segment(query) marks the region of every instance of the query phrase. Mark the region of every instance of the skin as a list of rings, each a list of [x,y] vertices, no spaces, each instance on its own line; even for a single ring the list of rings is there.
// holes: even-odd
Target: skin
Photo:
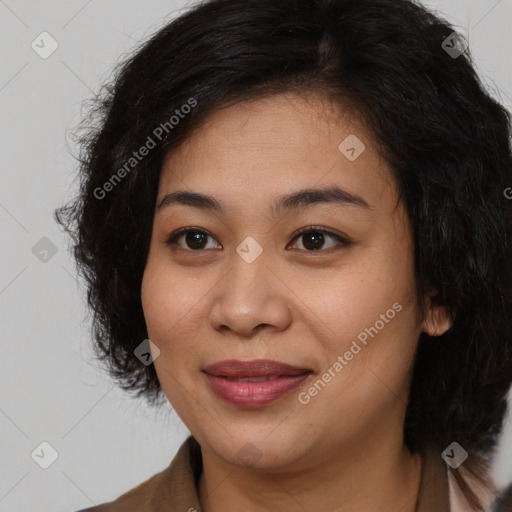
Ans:
[[[272,511],[414,512],[420,481],[420,459],[404,447],[402,433],[414,354],[420,331],[443,333],[450,325],[444,311],[432,305],[421,319],[416,300],[411,227],[402,205],[398,203],[392,171],[378,154],[374,139],[349,111],[321,96],[287,93],[235,105],[214,113],[185,143],[166,157],[162,170],[157,203],[167,194],[181,189],[210,195],[227,204],[225,214],[176,203],[155,212],[151,243],[141,293],[149,338],[161,351],[154,364],[165,395],[203,449],[203,471],[199,483],[199,496],[205,512]],[[207,365],[225,359],[249,360],[267,358],[310,369],[314,372],[298,389],[263,407],[250,409],[229,405],[214,394],[201,370]],[[333,185],[362,197],[371,208],[345,204],[316,204],[272,216],[272,205],[279,196],[306,188],[318,188]],[[372,326],[397,302],[403,307],[345,366],[307,405],[298,401],[298,394],[309,389],[348,349],[361,331]],[[351,244],[343,245],[328,235],[311,250],[311,236],[294,236],[298,229],[314,225],[349,238]],[[348,160],[337,147],[349,134],[355,134],[367,147],[355,161]],[[211,235],[198,243],[183,236],[173,246],[165,243],[171,234],[181,227],[200,228]],[[250,235],[264,250],[252,264],[241,258],[235,249]],[[237,455],[250,441],[260,457],[248,466]]]

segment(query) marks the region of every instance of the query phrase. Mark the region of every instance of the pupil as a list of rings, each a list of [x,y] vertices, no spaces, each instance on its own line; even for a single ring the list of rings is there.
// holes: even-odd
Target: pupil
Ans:
[[[303,239],[305,240],[304,246],[308,249],[312,250],[316,250],[320,249],[324,240],[324,235],[320,233],[310,233],[312,234],[303,235]],[[189,246],[193,249],[199,249],[203,247],[205,242],[206,238],[205,234],[200,232],[189,232],[186,236],[186,241]]]
[[[317,233],[313,234],[303,235],[305,237],[306,243],[304,243],[304,246],[308,249],[316,250],[320,249],[324,238],[324,235],[320,233],[321,234]],[[320,247],[317,246],[319,241],[320,243]]]
[[[204,245],[205,234],[198,232],[191,232],[186,234],[186,241],[189,246],[193,249],[197,249],[202,247],[202,245]],[[194,244],[199,244],[200,247],[194,246]]]

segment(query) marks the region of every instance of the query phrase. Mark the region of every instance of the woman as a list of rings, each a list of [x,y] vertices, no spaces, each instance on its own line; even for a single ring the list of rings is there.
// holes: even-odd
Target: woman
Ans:
[[[504,493],[500,501],[488,470],[506,410],[506,395],[512,381],[512,328],[508,320],[512,307],[512,204],[505,192],[512,184],[509,112],[487,94],[477,77],[464,44],[449,24],[413,2],[400,0],[208,0],[166,25],[123,65],[99,101],[91,128],[82,139],[81,190],[75,201],[57,212],[57,220],[76,238],[75,257],[89,287],[88,302],[94,313],[95,350],[120,385],[157,406],[167,398],[191,433],[168,468],[112,502],[85,510],[113,511],[201,510],[205,512],[318,510],[356,512],[481,510],[489,505],[512,511]]]

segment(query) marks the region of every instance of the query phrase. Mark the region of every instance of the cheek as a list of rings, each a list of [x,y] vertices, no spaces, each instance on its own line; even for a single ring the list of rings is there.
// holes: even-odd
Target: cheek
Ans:
[[[141,299],[146,325],[150,339],[154,338],[155,340],[160,339],[163,331],[169,328],[168,315],[171,311],[175,311],[169,301],[170,294],[166,293],[167,286],[164,279],[157,279],[158,272],[155,266],[148,262],[142,281],[141,294]]]
[[[201,342],[198,334],[202,325],[205,321],[205,313],[202,309],[201,299],[207,291],[196,289],[190,279],[169,270],[168,266],[154,259],[149,260],[143,277],[141,291],[141,298],[148,336],[159,348],[161,352],[161,360],[154,361],[157,368],[165,362],[166,366],[172,367],[179,371],[187,361],[195,360],[189,355],[197,352],[196,345]]]
[[[186,311],[183,299],[185,296],[179,286],[179,282],[173,277],[174,273],[170,271],[168,262],[165,257],[158,248],[152,246],[148,258],[142,281],[141,292],[141,298],[145,319],[149,334],[159,338],[183,317]]]
[[[306,304],[315,305],[311,309],[317,319],[312,318],[329,341],[329,350],[339,350],[350,344],[360,332],[378,322],[378,328],[385,326],[383,330],[390,331],[398,328],[405,322],[410,328],[414,326],[409,317],[414,317],[415,308],[414,279],[413,271],[407,257],[399,257],[395,252],[388,252],[381,248],[373,254],[369,252],[356,256],[351,264],[330,273],[328,278],[317,281],[303,289],[301,297]],[[307,296],[304,296],[304,289],[308,289]]]
[[[190,378],[192,374],[187,366],[194,358],[195,349],[194,344],[197,340],[197,327],[190,319],[192,305],[188,303],[189,295],[170,278],[163,268],[148,260],[148,264],[144,273],[141,289],[141,298],[149,340],[156,344],[161,352],[154,362],[156,372],[164,393],[169,401],[182,419],[187,418],[187,394],[184,390],[194,388]]]

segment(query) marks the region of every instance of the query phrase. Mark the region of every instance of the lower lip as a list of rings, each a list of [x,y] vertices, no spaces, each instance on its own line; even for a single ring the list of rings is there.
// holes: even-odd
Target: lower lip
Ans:
[[[207,378],[213,391],[222,399],[231,404],[240,407],[246,407],[251,408],[264,406],[280,398],[299,386],[302,382],[308,378],[311,373],[309,372],[304,374],[293,376],[282,376],[272,380],[260,382],[241,382],[233,381],[206,373]]]

